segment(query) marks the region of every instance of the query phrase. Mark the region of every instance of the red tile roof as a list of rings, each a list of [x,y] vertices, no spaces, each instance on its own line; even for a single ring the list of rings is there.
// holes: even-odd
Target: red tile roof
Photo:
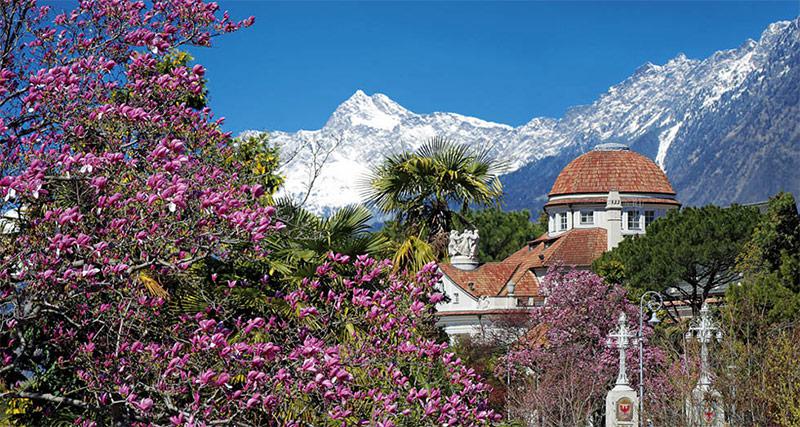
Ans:
[[[602,228],[588,228],[584,229],[572,229],[554,237],[549,237],[546,233],[533,241],[526,247],[509,256],[506,261],[514,262],[518,259],[526,259],[531,268],[546,268],[557,265],[587,267],[591,265],[594,260],[600,257],[607,248],[607,231]]]
[[[461,270],[449,264],[441,264],[439,269],[454,282],[474,297],[487,296],[498,296],[507,294],[506,285],[513,279],[515,283],[515,296],[538,296],[538,282],[535,277],[524,265],[511,263],[504,261],[486,263],[473,270]]]
[[[515,283],[515,295],[520,297],[529,296],[539,296],[539,283],[532,269],[545,268],[556,265],[587,267],[607,249],[607,239],[606,230],[601,228],[589,228],[587,229],[573,229],[551,239],[546,233],[500,262],[487,263],[471,271],[461,270],[449,264],[440,264],[441,271],[456,284],[474,297],[487,296],[504,296],[508,294],[507,284],[512,281]]]
[[[557,178],[548,196],[567,194],[596,193],[607,193],[612,190],[616,190],[622,193],[656,193],[676,195],[662,169],[650,159],[642,155],[629,150],[592,150],[576,158],[563,169]]]

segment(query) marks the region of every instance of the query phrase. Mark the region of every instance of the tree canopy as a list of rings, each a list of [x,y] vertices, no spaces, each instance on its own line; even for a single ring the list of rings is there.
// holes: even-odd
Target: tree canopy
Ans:
[[[464,220],[455,220],[457,227],[464,228],[477,228],[480,232],[480,239],[478,243],[478,257],[481,262],[499,261],[504,259],[546,231],[546,227],[539,223],[531,221],[529,210],[509,211],[507,212],[498,207],[490,207],[485,209],[470,210],[464,214]]]
[[[800,217],[798,213],[796,201],[790,193],[780,193],[769,200],[766,214],[755,228],[752,238],[748,241],[738,259],[738,269],[749,276],[774,272],[777,280],[782,284],[795,292],[800,291]]]
[[[798,266],[800,262],[800,221],[795,200],[791,194],[781,193],[770,199],[766,212],[760,219],[738,259],[737,269],[742,273],[741,281],[727,290],[724,305],[719,309],[726,336],[718,356],[720,362],[717,370],[718,386],[730,405],[738,407],[733,421],[743,425],[794,425],[800,413],[800,390],[796,385],[799,371],[795,362],[797,355],[797,341],[800,331],[797,326],[800,319],[800,290],[798,286]]]
[[[728,289],[726,300],[729,304],[722,310],[732,319],[737,319],[736,324],[746,323],[748,327],[736,336],[745,339],[753,338],[750,333],[763,332],[773,327],[780,327],[798,320],[800,315],[800,234],[800,218],[794,197],[788,193],[780,193],[770,199],[765,215],[760,218],[750,239],[744,246],[738,258],[737,270],[743,274],[739,284]]]
[[[426,142],[417,150],[389,156],[373,170],[368,182],[367,203],[378,208],[382,213],[394,215],[394,219],[403,231],[403,239],[398,244],[395,260],[399,265],[418,265],[445,257],[449,231],[453,228],[454,216],[460,215],[453,207],[460,207],[461,212],[466,212],[470,205],[487,206],[497,202],[502,194],[502,185],[499,178],[503,165],[492,158],[487,151],[476,151],[445,138],[435,137]]]
[[[610,279],[620,280],[634,292],[649,290],[664,292],[669,288],[675,288],[678,293],[677,297],[687,302],[696,314],[710,292],[739,280],[739,272],[735,270],[737,257],[752,234],[759,217],[758,211],[754,208],[735,205],[727,208],[708,206],[697,208],[692,207],[671,211],[664,217],[657,220],[648,227],[646,234],[626,238],[618,247],[602,256],[594,265],[594,269]]]

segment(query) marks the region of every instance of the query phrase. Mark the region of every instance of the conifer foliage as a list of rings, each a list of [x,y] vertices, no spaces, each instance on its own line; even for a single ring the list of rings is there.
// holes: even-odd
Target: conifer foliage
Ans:
[[[646,234],[628,237],[615,249],[606,253],[594,263],[594,269],[610,280],[618,280],[637,293],[650,290],[666,293],[667,289],[672,288],[679,293],[677,297],[690,305],[696,314],[712,291],[723,291],[724,287],[739,280],[739,273],[736,269],[737,258],[745,243],[750,239],[759,217],[756,208],[736,205],[726,208],[710,205],[699,208],[692,207],[671,211],[664,217],[657,220],[647,228]]]

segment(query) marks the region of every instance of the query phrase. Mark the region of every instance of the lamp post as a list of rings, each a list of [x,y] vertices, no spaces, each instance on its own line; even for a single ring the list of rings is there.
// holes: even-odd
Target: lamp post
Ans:
[[[607,341],[607,346],[617,348],[619,352],[619,373],[616,381],[616,385],[628,385],[628,380],[626,372],[626,349],[629,347],[630,339],[636,336],[628,331],[627,318],[624,312],[621,312],[618,319],[618,326],[616,332],[609,334]]]
[[[694,337],[701,344],[700,377],[692,395],[692,400],[687,403],[687,412],[692,420],[698,420],[704,425],[721,426],[724,419],[724,413],[721,409],[718,402],[720,394],[712,388],[711,375],[709,371],[708,346],[715,338],[718,343],[722,341],[722,332],[712,317],[708,305],[704,302],[700,311],[700,316],[692,320],[686,333],[686,341],[690,340]],[[709,403],[709,394],[711,399]]]
[[[711,380],[708,368],[708,345],[714,337],[718,343],[722,340],[722,332],[712,318],[707,303],[704,302],[700,311],[700,317],[692,320],[686,335],[686,339],[689,340],[694,336],[701,345],[701,354],[700,377],[698,382],[698,386],[708,388],[711,384]]]
[[[648,322],[651,326],[660,323],[657,313],[661,308],[663,304],[663,298],[660,293],[653,291],[647,291],[640,297],[639,314],[639,328],[637,333],[637,337],[639,348],[639,408],[640,420],[644,421],[643,411],[644,391],[644,374],[643,351],[643,330],[645,310],[645,305],[652,314]]]
[[[619,352],[619,371],[615,386],[606,394],[605,410],[606,418],[605,427],[617,427],[621,425],[638,426],[640,417],[638,409],[636,391],[629,386],[626,370],[626,352],[636,335],[627,325],[627,317],[623,311],[618,316],[617,328],[607,336],[607,345],[612,348],[616,348]]]

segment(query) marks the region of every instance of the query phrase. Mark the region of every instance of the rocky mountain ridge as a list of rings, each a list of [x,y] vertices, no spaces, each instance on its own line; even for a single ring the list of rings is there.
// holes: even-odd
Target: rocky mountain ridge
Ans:
[[[280,146],[287,160],[282,170],[288,178],[285,193],[305,202],[310,209],[321,213],[361,200],[364,179],[371,166],[381,161],[387,154],[415,148],[431,136],[442,135],[478,148],[487,148],[510,165],[503,179],[506,189],[505,208],[539,210],[558,172],[574,157],[603,142],[620,142],[652,158],[666,171],[682,202],[688,205],[743,203],[759,201],[782,189],[800,194],[800,19],[769,24],[758,41],[748,40],[736,49],[719,51],[704,60],[689,59],[683,53],[663,65],[645,64],[624,81],[612,87],[591,105],[573,107],[561,119],[535,118],[519,128],[452,113],[417,114],[406,109],[381,93],[369,96],[360,90],[339,106],[322,129],[292,133],[270,132],[271,141]]]

